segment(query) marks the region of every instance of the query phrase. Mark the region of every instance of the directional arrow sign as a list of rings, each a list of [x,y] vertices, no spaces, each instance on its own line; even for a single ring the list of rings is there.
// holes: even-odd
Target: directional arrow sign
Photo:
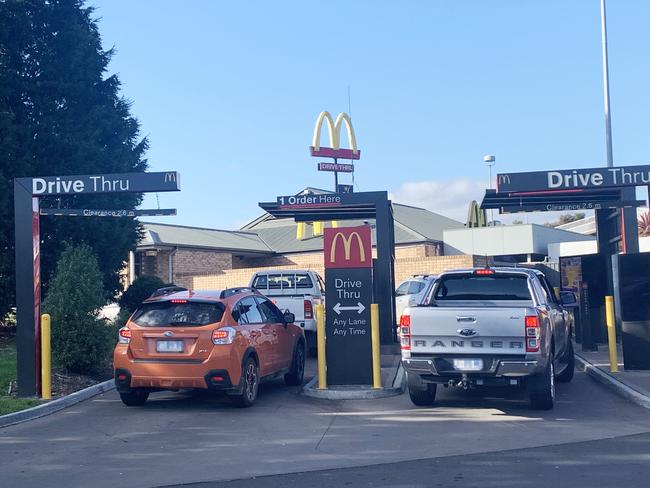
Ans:
[[[358,314],[360,314],[367,308],[360,302],[358,302],[356,306],[341,306],[341,304],[337,302],[333,309],[338,315],[340,315],[342,310],[343,311],[357,311]]]
[[[370,317],[370,305],[372,301],[372,268],[332,268],[326,269],[325,277],[326,303],[327,376],[329,385],[372,384],[372,367]]]

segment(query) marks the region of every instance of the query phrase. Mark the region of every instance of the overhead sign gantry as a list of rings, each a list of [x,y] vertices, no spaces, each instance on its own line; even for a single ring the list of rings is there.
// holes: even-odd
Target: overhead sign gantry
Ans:
[[[159,192],[180,191],[180,174],[174,171],[168,172],[101,174],[15,178],[14,185],[15,247],[17,326],[17,367],[18,395],[23,396],[32,396],[38,394],[40,382],[40,316],[41,294],[40,263],[40,198],[49,196]]]

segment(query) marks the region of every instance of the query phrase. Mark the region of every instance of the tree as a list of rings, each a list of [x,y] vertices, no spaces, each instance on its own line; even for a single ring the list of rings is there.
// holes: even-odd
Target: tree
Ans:
[[[115,341],[114,331],[98,318],[99,311],[106,301],[105,292],[102,285],[102,274],[99,269],[96,257],[88,245],[82,244],[74,247],[69,246],[64,250],[58,263],[47,295],[43,305],[43,311],[50,314],[52,318],[52,350],[54,361],[70,372],[85,373],[96,371],[106,364]]]
[[[641,237],[645,237],[650,236],[650,211],[646,211],[638,217],[638,235]]]
[[[579,213],[570,214],[570,213],[565,214],[561,214],[557,222],[548,222],[543,225],[550,227],[555,227],[586,218],[585,217],[585,213]]]
[[[130,314],[140,305],[142,301],[149,297],[156,290],[165,286],[164,282],[156,276],[142,275],[134,280],[133,282],[122,295],[119,300],[119,303],[121,310],[126,310]]]
[[[0,317],[15,303],[14,256],[13,178],[25,176],[141,172],[148,166],[144,156],[149,141],[139,135],[139,123],[130,113],[130,103],[119,94],[120,83],[116,75],[107,75],[107,67],[114,50],[103,51],[97,22],[93,17],[93,9],[84,6],[83,0],[0,0],[0,175]],[[120,288],[118,273],[128,253],[138,243],[140,225],[133,219],[42,217],[41,222],[42,251],[41,258],[43,283],[46,291],[49,278],[64,249],[64,241],[75,243],[87,242],[98,257],[104,288],[113,296]],[[105,195],[42,198],[41,206],[132,209],[141,202],[141,194]]]

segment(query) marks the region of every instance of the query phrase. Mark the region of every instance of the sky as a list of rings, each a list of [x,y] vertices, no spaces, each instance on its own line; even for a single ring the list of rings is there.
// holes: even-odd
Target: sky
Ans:
[[[108,71],[120,75],[123,96],[132,101],[132,109],[151,145],[147,154],[150,171],[178,170],[181,174],[182,192],[158,194],[160,208],[178,208],[177,217],[146,218],[174,224],[227,229],[237,229],[262,213],[256,203],[295,193],[308,186],[333,189],[333,174],[315,170],[319,160],[308,153],[318,112],[350,112],[362,158],[355,165],[355,191],[388,190],[394,202],[420,206],[464,222],[470,200],[481,199],[489,179],[483,156],[492,153],[496,158],[495,173],[600,166],[605,164],[605,144],[599,0],[529,0],[327,1],[91,0],[87,4],[95,7],[104,48],[116,48]],[[610,0],[607,4],[614,164],[650,164],[650,63],[650,3],[646,0]],[[552,214],[531,214],[530,221],[554,221]],[[148,195],[142,208],[157,208],[156,195]],[[324,130],[322,145],[330,145]],[[351,183],[349,174],[339,182]]]

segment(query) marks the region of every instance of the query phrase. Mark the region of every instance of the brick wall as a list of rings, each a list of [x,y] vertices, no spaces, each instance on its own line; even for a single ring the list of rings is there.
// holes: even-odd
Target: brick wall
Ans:
[[[225,270],[230,270],[233,266],[233,256],[229,253],[222,253],[206,250],[184,249],[178,249],[173,258],[173,263],[174,283],[178,285],[193,288],[197,288],[194,284],[194,277],[201,275],[218,275]]]
[[[258,261],[259,266],[249,267],[242,267],[234,269],[225,269],[218,273],[199,273],[186,277],[182,283],[177,279],[177,284],[195,289],[221,289],[231,287],[246,286],[254,272],[263,270],[304,269],[314,270],[324,276],[323,258],[322,253],[310,253],[265,261]],[[464,268],[482,265],[483,257],[460,255],[452,256],[432,256],[396,258],[395,267],[396,284],[415,274],[438,274],[449,269]],[[427,253],[423,249],[422,254]],[[419,254],[416,249],[415,254]]]

